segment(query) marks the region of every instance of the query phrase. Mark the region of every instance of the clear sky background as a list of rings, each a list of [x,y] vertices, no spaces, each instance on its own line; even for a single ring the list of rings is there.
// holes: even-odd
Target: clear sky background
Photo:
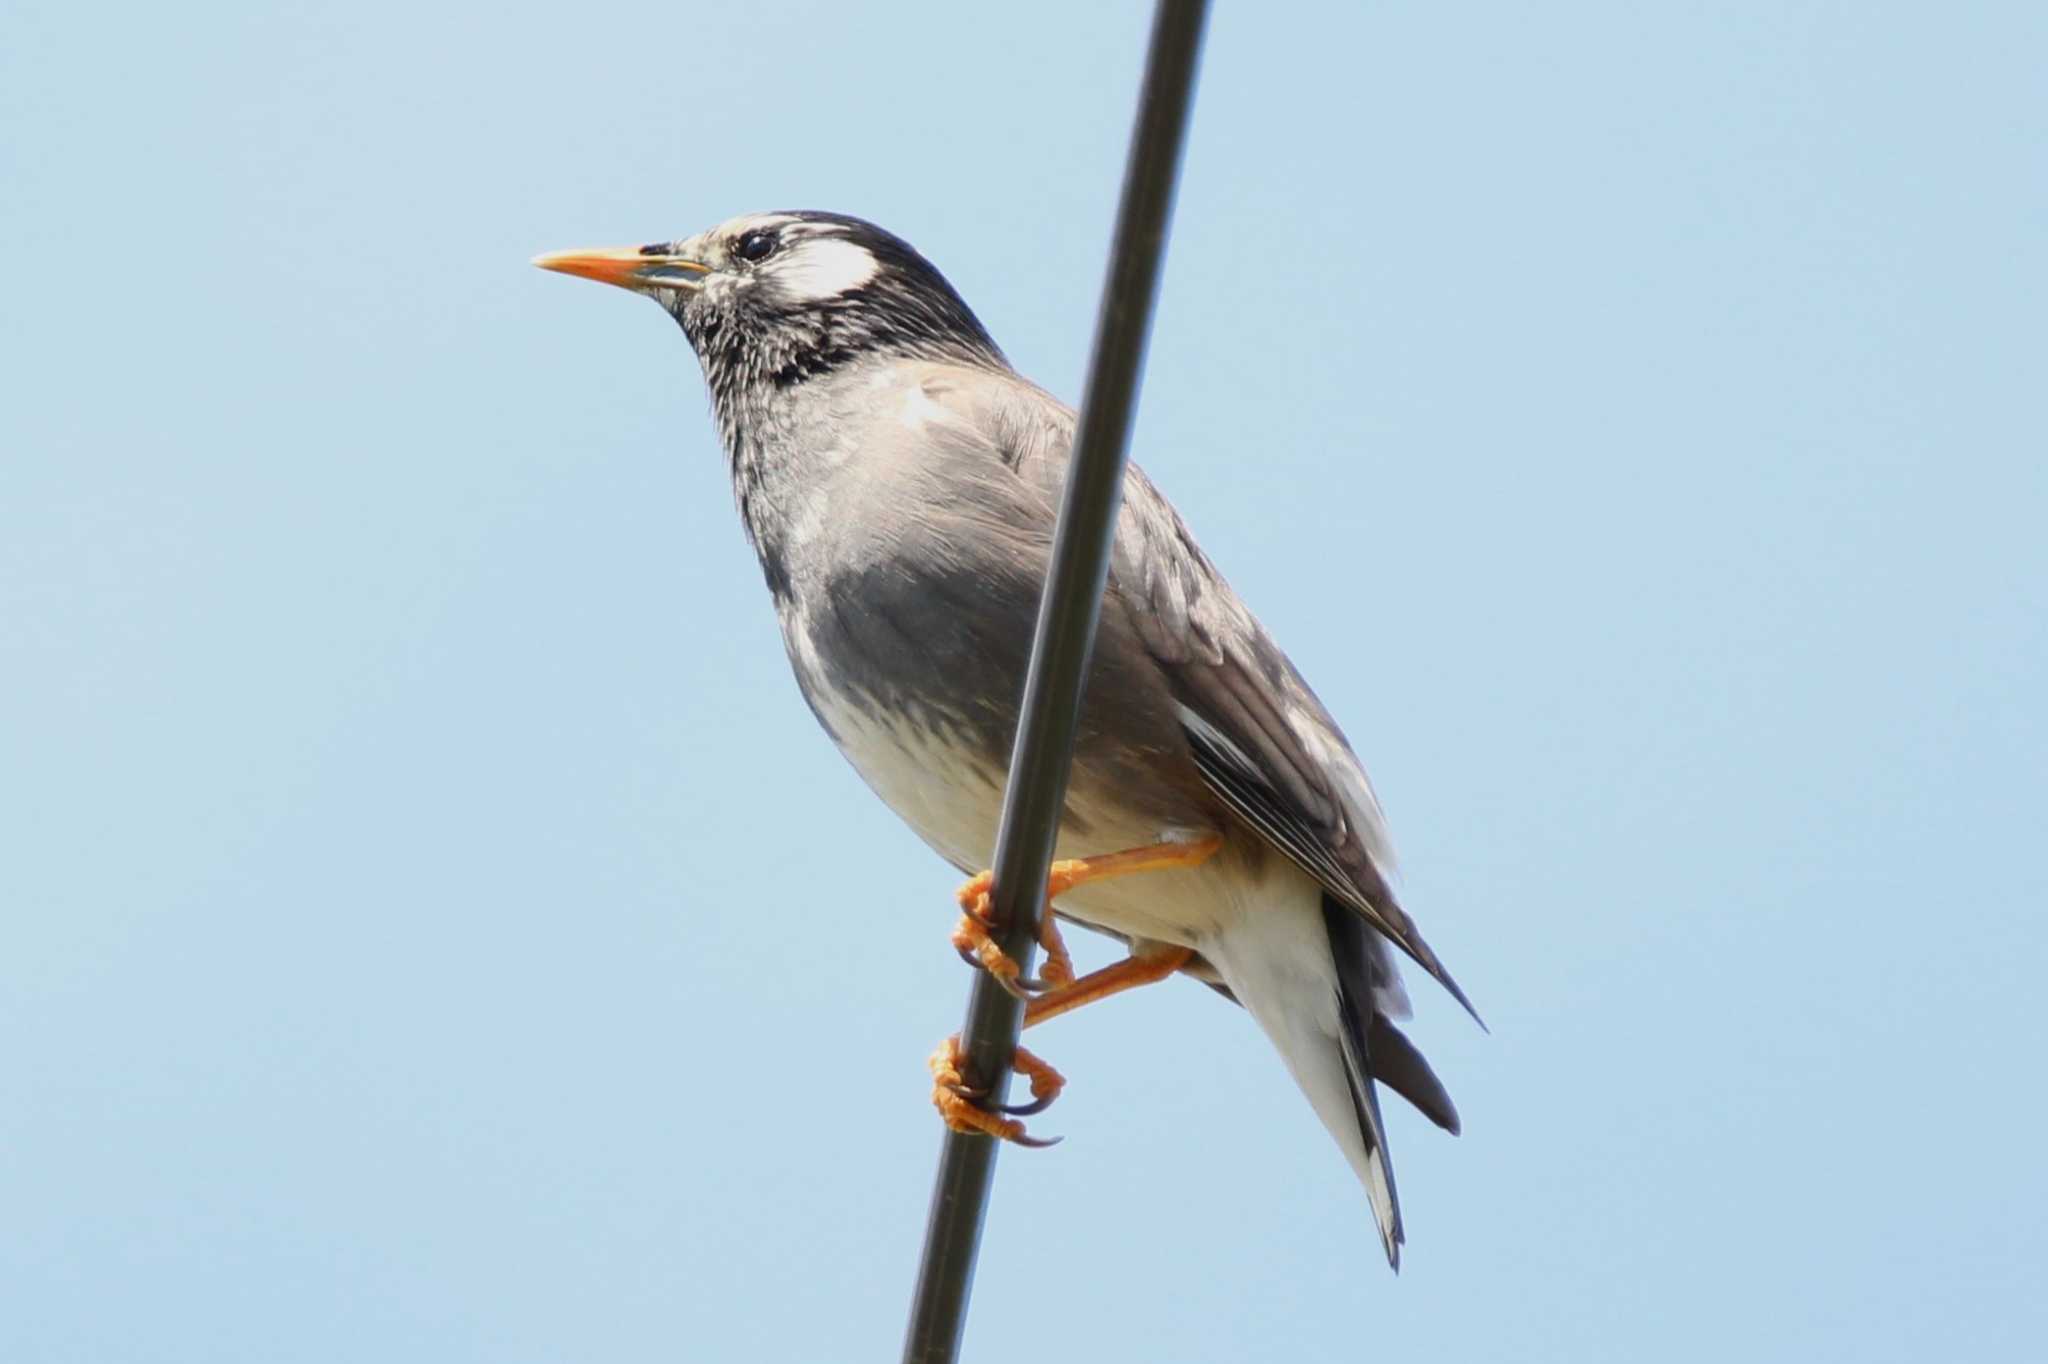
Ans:
[[[969,980],[945,943],[955,876],[877,805],[814,727],[790,680],[681,333],[652,305],[526,265],[542,249],[677,237],[746,209],[831,207],[896,228],[948,272],[1022,369],[1071,398],[1083,369],[1146,26],[1138,5],[957,6],[133,5],[11,0],[0,14],[0,384],[0,1357],[10,1361],[872,1361],[896,1354],[939,1141],[922,1061],[959,1019]],[[1138,429],[1138,455],[1347,726],[1390,808],[1411,907],[1494,1028],[1486,1037],[1426,987],[1414,1029],[1465,1113],[1462,1139],[1391,1110],[1410,1255],[1389,1275],[1361,1191],[1247,1018],[1184,981],[1045,1029],[1071,1091],[1041,1122],[1064,1146],[1003,1155],[968,1344],[974,1360],[2031,1360],[2048,1329],[2048,1177],[2042,1165],[2048,513],[2045,9],[2038,4],[1615,4],[1218,7]]]

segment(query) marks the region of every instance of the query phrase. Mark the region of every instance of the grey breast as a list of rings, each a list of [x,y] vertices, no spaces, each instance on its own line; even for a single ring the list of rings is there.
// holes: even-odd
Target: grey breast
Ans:
[[[1071,419],[1058,403],[1011,378],[933,366],[901,367],[884,381],[858,372],[819,398],[809,484],[780,532],[792,567],[782,621],[796,678],[814,712],[876,791],[934,843],[930,811],[913,807],[950,798],[973,805],[960,814],[994,829],[994,796],[1007,763],[1056,512],[1057,468],[1048,473],[1032,442],[1066,441]],[[1170,693],[1122,596],[1107,596],[1079,726],[1066,832],[1083,836],[1104,820],[1146,832],[1214,825],[1214,809],[1193,766]],[[1025,429],[1033,399],[1045,403],[1038,431]],[[940,847],[958,862],[964,850]]]

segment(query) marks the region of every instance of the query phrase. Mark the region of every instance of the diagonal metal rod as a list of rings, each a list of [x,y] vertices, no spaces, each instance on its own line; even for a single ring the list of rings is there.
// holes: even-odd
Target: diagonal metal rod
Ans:
[[[1192,97],[1207,0],[1158,0],[1082,407],[1038,617],[995,852],[993,905],[1001,947],[1029,973],[1040,909],[1064,801],[1087,664],[1092,650],[1119,503],[1127,446]],[[903,1357],[907,1364],[948,1364],[957,1359],[998,1143],[985,1136],[948,1132],[944,1140]],[[1022,1024],[1023,1006],[984,973],[975,978],[962,1035],[967,1074],[1000,1101]]]

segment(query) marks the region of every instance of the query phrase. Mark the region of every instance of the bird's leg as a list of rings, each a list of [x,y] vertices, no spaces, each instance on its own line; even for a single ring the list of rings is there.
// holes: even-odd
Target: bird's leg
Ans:
[[[1201,865],[1221,847],[1222,839],[1213,835],[1195,842],[1157,844],[1096,857],[1062,860],[1051,864],[1041,936],[1049,953],[1039,982],[1024,982],[1017,964],[993,941],[990,909],[991,873],[984,872],[959,888],[963,917],[952,941],[963,957],[984,967],[1014,994],[1034,985],[1038,991],[1027,1003],[1023,1026],[1029,1027],[1136,987],[1163,980],[1181,969],[1195,954],[1187,947],[1170,947],[1139,953],[1077,979],[1053,921],[1051,899],[1089,881],[1138,872]],[[968,1085],[961,1071],[964,1055],[957,1034],[943,1042],[931,1059],[934,1103],[949,1128],[1036,1147],[1052,1144],[1030,1136],[1018,1118],[1044,1111],[1065,1085],[1059,1073],[1021,1046],[1015,1050],[1013,1065],[1029,1079],[1034,1099],[1025,1105],[983,1107],[989,1091]]]
[[[958,1034],[945,1039],[928,1063],[934,1079],[933,1100],[947,1126],[955,1131],[979,1133],[1030,1147],[1048,1146],[1053,1142],[1029,1136],[1020,1118],[1044,1111],[1064,1088],[1064,1077],[1021,1045],[1013,1052],[1013,1067],[1029,1080],[1033,1098],[1028,1104],[983,1106],[989,1091],[966,1083],[962,1070],[964,1055]],[[1130,957],[1038,995],[1027,1004],[1023,1026],[1027,1028],[1130,989],[1163,980],[1182,968],[1194,955],[1190,948],[1172,947]]]
[[[1027,1003],[1023,1026],[1027,1028],[1137,987],[1165,980],[1184,966],[1195,956],[1191,948],[1169,947],[1142,954],[1134,954],[1062,986],[1045,991]]]
[[[1024,978],[1016,962],[996,942],[992,899],[993,871],[983,871],[961,885],[955,894],[963,912],[950,940],[964,960],[984,968],[1009,992],[1024,998],[1044,989],[1064,987],[1073,981],[1072,962],[1057,927],[1050,903],[1057,897],[1090,882],[1143,872],[1199,866],[1223,845],[1219,834],[1191,841],[1158,843],[1097,856],[1054,861],[1049,870],[1045,909],[1041,917],[1040,939],[1048,954],[1038,981]]]

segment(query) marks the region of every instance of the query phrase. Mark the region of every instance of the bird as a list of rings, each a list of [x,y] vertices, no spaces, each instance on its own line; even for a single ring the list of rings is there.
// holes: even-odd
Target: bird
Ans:
[[[1121,941],[1125,957],[1077,980],[1050,912],[1041,975],[1028,980],[992,940],[989,873],[1010,749],[1077,416],[1069,406],[1018,373],[947,278],[905,240],[858,217],[812,210],[746,214],[680,240],[539,255],[533,264],[651,297],[675,319],[699,361],[745,534],[758,559],[798,687],[816,720],[868,786],[939,856],[966,873],[952,945],[1029,1000],[1026,1027],[1135,986],[1186,974],[1242,1006],[1268,1038],[1363,1186],[1388,1263],[1398,1271],[1405,1236],[1378,1090],[1386,1087],[1453,1135],[1461,1122],[1445,1087],[1397,1023],[1411,1013],[1395,954],[1405,955],[1480,1018],[1395,895],[1388,823],[1359,758],[1317,696],[1200,548],[1177,512],[1136,463],[1128,465],[1047,893],[1059,918]],[[961,1079],[957,1038],[933,1056],[934,1100],[950,1128],[1037,1145],[1018,1117],[1042,1110],[1065,1080],[1021,1047],[1016,1068],[1031,1081],[1034,1102],[1003,1110]]]

